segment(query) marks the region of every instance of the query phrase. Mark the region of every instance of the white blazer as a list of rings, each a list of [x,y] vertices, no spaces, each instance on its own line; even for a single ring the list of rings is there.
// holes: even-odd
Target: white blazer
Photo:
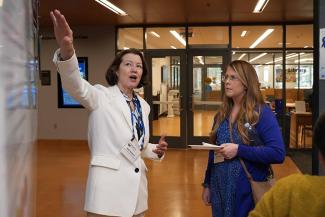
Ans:
[[[150,158],[156,160],[160,159],[152,150],[156,148],[156,144],[149,143],[149,121],[148,119],[150,108],[147,102],[138,96],[141,105],[145,130],[144,148],[141,153],[141,155],[133,164],[124,157],[120,152],[123,146],[127,144],[132,137],[132,132],[131,115],[129,107],[124,97],[117,86],[107,87],[100,85],[93,86],[80,77],[78,62],[75,54],[71,59],[64,61],[59,61],[58,56],[59,50],[57,50],[53,60],[56,65],[61,78],[64,89],[90,111],[88,127],[88,140],[91,156],[86,192],[85,203],[85,211],[103,215],[129,217],[147,210],[147,184],[146,173],[147,169],[142,157]]]

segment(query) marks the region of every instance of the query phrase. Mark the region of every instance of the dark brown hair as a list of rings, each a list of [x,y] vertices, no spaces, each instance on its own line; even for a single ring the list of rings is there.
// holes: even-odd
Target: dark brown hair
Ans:
[[[132,48],[131,49],[123,50],[118,53],[115,57],[115,58],[109,67],[106,72],[106,77],[105,75],[106,80],[110,86],[113,86],[117,84],[118,82],[118,77],[116,73],[117,72],[122,61],[123,56],[130,53],[133,54],[137,55],[141,58],[142,64],[142,70],[143,70],[141,79],[137,87],[138,88],[140,88],[147,84],[147,79],[148,69],[146,63],[142,54],[139,50]]]
[[[240,60],[236,60],[231,62],[228,66],[232,69],[238,74],[238,78],[246,89],[245,94],[241,102],[240,110],[237,119],[237,128],[240,135],[242,139],[245,144],[249,144],[248,132],[244,125],[247,121],[250,125],[254,126],[258,121],[261,107],[264,103],[264,101],[260,89],[260,85],[257,74],[253,66],[249,63],[245,61]],[[214,121],[214,125],[212,130],[210,134],[210,142],[214,144],[216,137],[216,132],[221,123],[230,113],[232,109],[234,104],[232,98],[227,97],[225,93],[223,96],[223,103],[215,116]]]

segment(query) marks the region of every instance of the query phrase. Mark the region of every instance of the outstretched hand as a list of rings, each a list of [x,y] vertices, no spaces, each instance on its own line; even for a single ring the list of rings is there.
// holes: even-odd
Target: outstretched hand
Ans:
[[[62,59],[65,60],[69,59],[73,56],[74,52],[73,41],[73,33],[68,24],[64,16],[64,15],[61,14],[59,10],[55,10],[50,12],[50,16],[53,23],[54,31],[56,40],[60,48],[60,54]]]
[[[162,135],[160,139],[158,145],[157,143],[156,149],[153,150],[153,152],[157,154],[160,159],[163,156],[167,150],[168,143],[165,140],[165,135]]]

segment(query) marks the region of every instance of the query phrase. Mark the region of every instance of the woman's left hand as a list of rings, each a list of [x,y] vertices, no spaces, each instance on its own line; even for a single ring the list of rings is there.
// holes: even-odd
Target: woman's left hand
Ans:
[[[231,159],[235,157],[236,157],[238,150],[238,144],[230,143],[225,143],[220,146],[224,147],[217,152],[223,155],[222,156],[226,159]]]
[[[159,144],[155,147],[157,148],[152,151],[157,154],[160,159],[163,156],[167,150],[168,143],[165,140],[165,135],[162,135],[159,141]]]

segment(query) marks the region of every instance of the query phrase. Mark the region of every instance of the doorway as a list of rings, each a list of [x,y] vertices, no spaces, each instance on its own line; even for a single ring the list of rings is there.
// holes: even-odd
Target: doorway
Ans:
[[[165,135],[171,148],[186,148],[187,145],[186,140],[186,111],[185,107],[186,89],[186,82],[187,78],[186,74],[185,63],[186,59],[184,50],[156,50],[154,51],[147,51],[145,54],[146,60],[148,64],[149,74],[148,78],[149,84],[145,90],[145,94],[147,101],[151,107],[150,118],[149,116],[150,122],[151,141],[157,143],[161,135]]]
[[[188,125],[188,144],[199,144],[203,141],[207,142],[211,129],[216,111],[222,104],[222,94],[223,96],[221,77],[228,62],[228,55],[227,50],[190,50],[188,57],[188,69],[189,75],[188,84],[189,102],[187,115]]]
[[[145,54],[149,70],[149,84],[145,90],[145,96],[151,107],[150,120],[151,141],[158,142],[161,135],[166,135],[170,147],[175,148],[185,148],[191,144],[201,144],[202,141],[207,141],[216,111],[222,105],[222,86],[221,77],[229,58],[226,50],[192,50],[188,51],[186,56],[185,50],[158,50],[153,51],[147,51]]]

